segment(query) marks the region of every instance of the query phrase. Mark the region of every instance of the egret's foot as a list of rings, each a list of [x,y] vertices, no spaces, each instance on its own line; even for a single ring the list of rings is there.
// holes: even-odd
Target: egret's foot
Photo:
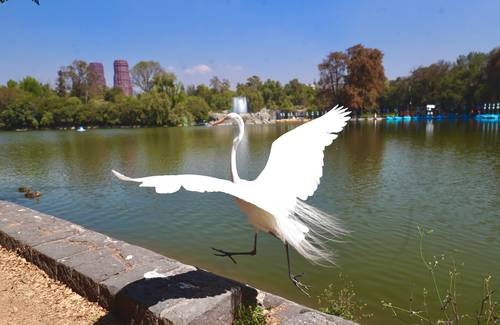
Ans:
[[[310,288],[310,286],[306,285],[298,280],[298,278],[302,277],[304,275],[303,271],[302,273],[295,275],[294,276],[291,272],[289,275],[289,277],[292,282],[301,292],[309,297],[310,297],[308,291]]]
[[[249,255],[254,256],[256,253],[256,251],[244,252],[228,252],[220,249],[212,248],[215,251],[220,253],[214,253],[215,256],[219,256],[223,257],[227,256],[228,257],[232,260],[234,264],[237,264],[236,260],[232,257],[235,255]]]

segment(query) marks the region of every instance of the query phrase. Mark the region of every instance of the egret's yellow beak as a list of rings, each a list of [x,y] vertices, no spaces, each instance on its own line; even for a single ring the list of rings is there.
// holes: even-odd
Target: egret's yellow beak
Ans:
[[[226,117],[224,117],[216,121],[211,124],[213,126],[215,126],[222,123],[226,120]]]

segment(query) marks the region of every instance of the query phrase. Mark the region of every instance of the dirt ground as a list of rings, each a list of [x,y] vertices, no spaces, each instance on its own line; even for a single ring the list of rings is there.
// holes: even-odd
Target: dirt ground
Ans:
[[[46,273],[13,252],[7,250],[0,246],[0,324],[73,324],[118,324],[107,313],[107,311],[96,304],[88,301],[63,284],[48,277]]]

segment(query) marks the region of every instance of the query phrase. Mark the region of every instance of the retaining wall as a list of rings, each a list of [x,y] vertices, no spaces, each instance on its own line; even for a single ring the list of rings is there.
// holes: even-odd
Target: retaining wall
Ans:
[[[280,297],[177,261],[148,250],[87,229],[67,221],[9,202],[0,200],[0,245],[15,251],[42,269],[51,277],[64,283],[89,300],[97,302],[127,324],[232,324],[235,311],[239,304],[258,304],[271,311],[273,317],[282,324],[323,324],[354,325],[355,323],[302,306]]]

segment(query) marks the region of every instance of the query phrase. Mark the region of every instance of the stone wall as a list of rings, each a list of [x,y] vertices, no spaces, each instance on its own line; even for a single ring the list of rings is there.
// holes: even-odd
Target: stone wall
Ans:
[[[187,265],[145,249],[84,228],[75,224],[10,202],[0,200],[0,245],[17,252],[42,269],[51,277],[64,283],[89,300],[97,302],[127,324],[232,324],[235,311],[239,304],[250,305],[259,304],[268,309],[277,324],[322,324],[355,325],[353,322],[344,320],[335,316],[327,315],[249,286],[214,274],[193,266]]]

